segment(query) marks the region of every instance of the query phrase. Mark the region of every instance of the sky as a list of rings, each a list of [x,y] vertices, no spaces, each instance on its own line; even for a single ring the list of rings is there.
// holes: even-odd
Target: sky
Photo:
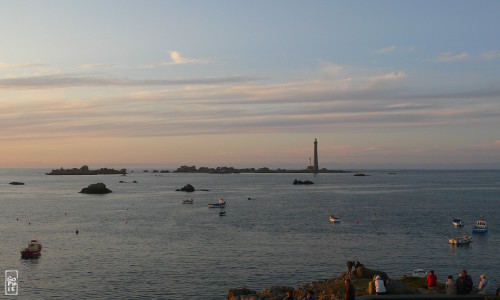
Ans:
[[[175,168],[182,165],[252,167],[305,168],[313,154],[313,142],[317,137],[320,168],[336,169],[405,168],[441,169],[446,168],[500,168],[500,1],[260,1],[111,1],[35,1],[17,0],[0,2],[0,168],[119,167],[140,167]]]

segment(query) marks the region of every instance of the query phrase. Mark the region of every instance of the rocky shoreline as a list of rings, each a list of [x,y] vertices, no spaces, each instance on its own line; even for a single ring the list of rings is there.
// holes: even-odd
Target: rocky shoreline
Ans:
[[[356,268],[351,275],[347,275],[344,271],[339,277],[306,283],[298,287],[282,286],[275,286],[259,291],[252,290],[245,288],[229,289],[226,300],[280,300],[285,298],[287,290],[293,290],[294,299],[302,300],[306,296],[308,291],[313,291],[316,300],[324,300],[345,299],[346,286],[344,282],[346,278],[350,278],[355,290],[356,299],[378,299],[382,298],[393,299],[451,299],[455,298],[464,299],[500,299],[500,297],[487,297],[477,294],[477,289],[468,295],[452,296],[446,295],[445,284],[438,282],[436,289],[432,290],[427,289],[427,283],[425,278],[406,276],[396,279],[390,278],[384,271],[370,269],[361,265]],[[373,295],[369,289],[370,283],[375,275],[379,275],[386,280],[387,295]]]

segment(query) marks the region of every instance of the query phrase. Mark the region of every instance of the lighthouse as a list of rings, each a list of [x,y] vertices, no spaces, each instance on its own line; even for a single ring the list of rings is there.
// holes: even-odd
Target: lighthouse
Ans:
[[[318,159],[317,143],[318,143],[316,138],[315,137],[314,146],[314,171],[313,169],[314,174],[317,174],[319,170]]]

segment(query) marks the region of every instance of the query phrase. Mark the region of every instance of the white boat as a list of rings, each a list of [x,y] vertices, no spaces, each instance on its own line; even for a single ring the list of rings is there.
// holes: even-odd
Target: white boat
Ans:
[[[413,271],[412,274],[413,277],[426,278],[427,274],[427,272],[425,270],[421,269],[417,269]]]
[[[462,236],[451,238],[449,239],[449,243],[454,245],[458,245],[469,244],[472,240],[471,236],[465,235],[463,236]]]
[[[340,217],[337,216],[337,217],[333,215],[330,215],[329,217],[330,223],[340,223]]]
[[[488,231],[488,227],[486,221],[485,222],[484,218],[480,218],[476,223],[472,230],[473,233],[485,233]]]
[[[179,202],[182,204],[193,204],[193,199],[191,198],[187,198],[189,199],[183,199]]]
[[[226,202],[222,199],[224,198],[220,198],[218,201],[218,203],[210,203],[208,204],[208,208],[225,208]]]
[[[458,218],[454,218],[452,222],[455,227],[463,227],[464,225],[463,221],[462,220]]]

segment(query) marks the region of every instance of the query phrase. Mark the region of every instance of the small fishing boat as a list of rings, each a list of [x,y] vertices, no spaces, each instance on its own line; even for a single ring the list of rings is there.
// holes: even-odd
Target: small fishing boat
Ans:
[[[187,198],[189,199],[183,199],[179,202],[182,204],[193,204],[193,199],[191,198]]]
[[[21,258],[25,259],[38,257],[41,253],[42,247],[41,243],[38,242],[38,240],[31,240],[28,244],[28,246],[20,251],[21,255]]]
[[[462,236],[451,238],[449,239],[449,243],[455,245],[460,245],[469,244],[472,240],[471,236],[465,235],[463,236]]]
[[[488,227],[486,222],[484,218],[480,218],[476,223],[472,230],[473,233],[484,233],[488,232]]]
[[[452,221],[453,225],[456,227],[463,227],[464,225],[463,221],[459,218],[454,218]]]
[[[332,215],[329,216],[330,223],[340,223],[340,217]]]
[[[220,198],[218,201],[218,203],[210,203],[208,204],[208,208],[225,208],[226,202],[222,199],[224,198]]]
[[[421,269],[416,269],[412,272],[412,276],[414,277],[425,278],[427,276],[427,272],[425,270]]]

